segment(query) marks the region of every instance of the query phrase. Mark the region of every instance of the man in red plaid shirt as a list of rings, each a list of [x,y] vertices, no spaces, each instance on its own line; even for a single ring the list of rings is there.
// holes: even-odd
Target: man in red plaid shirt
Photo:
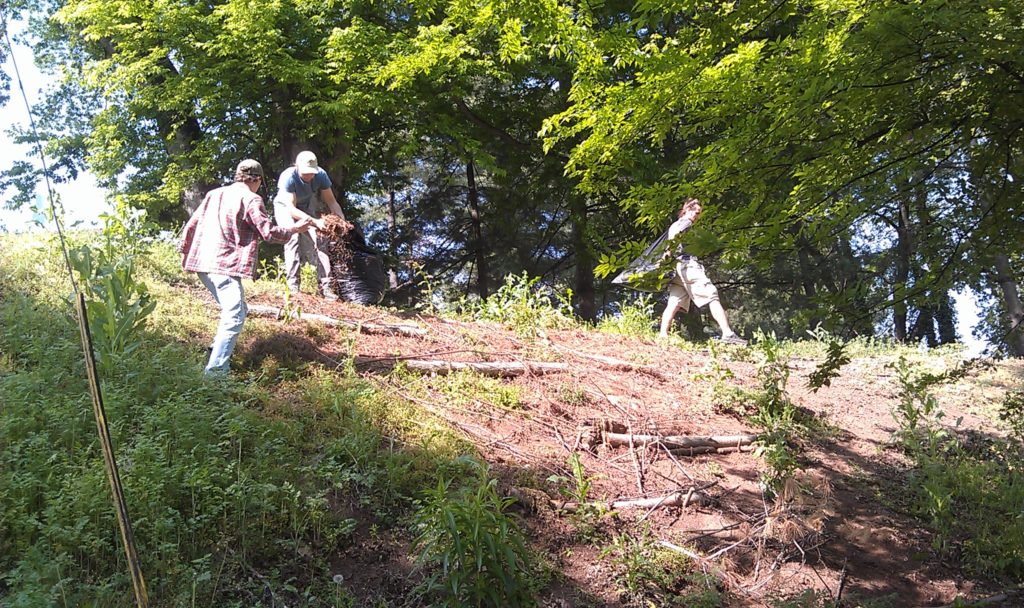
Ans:
[[[283,244],[295,233],[308,229],[310,222],[307,218],[287,228],[274,226],[266,213],[262,197],[256,193],[263,179],[263,167],[255,160],[247,159],[238,164],[233,184],[211,191],[186,224],[180,249],[183,255],[183,268],[196,273],[221,307],[220,323],[212,344],[210,357],[205,369],[206,373],[226,373],[229,369],[229,360],[247,314],[241,278],[254,276],[259,239]]]

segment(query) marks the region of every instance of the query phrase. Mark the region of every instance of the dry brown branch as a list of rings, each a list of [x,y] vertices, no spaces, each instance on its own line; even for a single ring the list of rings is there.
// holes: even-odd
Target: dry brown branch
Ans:
[[[665,505],[665,502],[671,498],[675,498],[678,494],[678,493],[663,496],[663,499],[651,507],[640,519],[637,523],[641,523],[645,520],[656,510],[660,507]],[[681,506],[685,508],[689,505],[693,498],[696,488],[690,486],[687,490]]]
[[[689,530],[685,532],[701,532],[701,534],[688,538],[686,542],[691,544],[699,540],[725,532],[732,531],[749,524],[744,520],[742,522],[736,522],[719,528],[704,530]]]
[[[514,356],[516,353],[498,352],[489,352],[478,349],[461,348],[426,352],[421,352],[409,355],[390,355],[382,357],[365,357],[360,360],[360,365],[368,365],[379,362],[390,363],[396,363],[400,361],[411,360],[418,360],[432,358],[446,355],[470,353],[483,358],[506,356]]]
[[[683,467],[679,461],[675,456],[670,449],[662,445],[663,451],[668,455],[670,459],[677,468],[692,482],[696,482],[695,478]]]
[[[320,322],[327,326],[352,328],[367,334],[385,334],[389,335],[398,334],[410,336],[423,336],[427,334],[427,330],[410,324],[383,324],[343,320],[323,315],[311,313],[300,313],[296,315],[299,320]],[[277,319],[283,319],[282,309],[271,306],[252,304],[247,307],[249,314],[261,317]]]
[[[583,352],[560,345],[555,344],[554,349],[582,358],[598,362],[603,364],[608,368],[618,371],[632,371],[642,373],[662,380],[666,380],[664,374],[660,371],[647,366],[639,365],[617,358]]]
[[[961,607],[966,608],[997,605],[998,606],[1019,606],[1024,605],[1024,589],[1016,589],[971,601],[959,601],[953,604],[947,604],[939,608],[948,608]]]
[[[699,488],[689,488],[685,491],[674,492],[660,497],[627,499],[613,501],[609,503],[593,502],[588,504],[602,504],[611,510],[615,510],[639,508],[652,509],[667,507],[685,507],[695,504],[707,504],[711,499]],[[554,502],[556,508],[563,511],[574,512],[583,507],[584,503],[570,501],[568,502]]]
[[[604,431],[602,435],[606,444],[612,446],[625,446],[658,444],[663,445],[673,450],[685,449],[708,448],[716,449],[725,448],[735,448],[751,445],[758,437],[754,435],[707,436],[668,436],[625,434]]]
[[[392,358],[377,358],[371,359],[357,357],[355,362],[357,366],[380,364],[393,366],[400,361],[411,371],[436,374],[446,374],[456,371],[471,370],[486,376],[499,377],[512,377],[527,374],[544,374],[561,372],[566,370],[567,366],[559,363],[543,362],[467,362],[455,361],[406,359],[398,357]]]
[[[743,446],[737,446],[717,448],[706,446],[687,448],[673,448],[668,450],[675,455],[690,456],[712,453],[721,454],[753,451],[753,447],[748,445]]]

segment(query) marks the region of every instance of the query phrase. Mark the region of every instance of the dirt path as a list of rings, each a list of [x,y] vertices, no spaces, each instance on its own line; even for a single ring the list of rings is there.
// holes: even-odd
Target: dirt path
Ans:
[[[255,365],[266,353],[337,363],[354,354],[361,362],[356,368],[369,378],[382,378],[394,358],[527,363],[525,374],[499,381],[517,389],[518,403],[451,403],[439,392],[412,396],[474,441],[511,493],[523,488],[541,497],[525,519],[533,542],[553,558],[565,578],[551,589],[548,605],[629,605],[611,581],[617,567],[581,538],[574,521],[543,506],[544,498],[559,499],[549,475],[571,476],[566,463],[575,451],[592,483],[591,501],[658,497],[700,486],[709,499],[706,504],[650,509],[625,509],[599,522],[605,533],[648,525],[653,538],[698,550],[705,557],[697,565],[722,578],[736,605],[763,605],[769,596],[816,588],[832,597],[841,586],[845,597],[888,598],[891,606],[937,606],[951,602],[959,594],[982,594],[985,582],[966,579],[936,558],[928,531],[907,512],[904,460],[888,445],[895,427],[891,413],[897,397],[896,374],[880,359],[854,359],[832,385],[814,393],[805,388],[815,361],[791,360],[788,392],[794,404],[814,414],[825,431],[802,442],[800,461],[805,488],[782,512],[766,502],[759,480],[763,462],[750,451],[677,457],[655,447],[631,449],[595,443],[591,452],[580,429],[595,421],[611,421],[634,433],[708,436],[757,432],[742,417],[728,413],[714,394],[715,363],[707,352],[692,352],[664,343],[583,330],[550,330],[535,338],[521,338],[499,325],[391,315],[383,310],[299,296],[302,310],[356,323],[402,324],[423,329],[422,335],[354,333],[350,327],[330,328],[314,345],[301,330],[301,323],[283,324],[281,337],[256,344],[244,336],[238,351],[244,365]],[[727,385],[755,389],[757,369],[753,350],[728,347],[716,363],[733,374]],[[986,394],[961,390],[942,399],[949,420],[963,417],[962,427],[985,431],[991,425],[973,408]],[[565,364],[565,370],[540,374],[529,368],[531,360]],[[280,298],[262,294],[251,303],[280,307]]]

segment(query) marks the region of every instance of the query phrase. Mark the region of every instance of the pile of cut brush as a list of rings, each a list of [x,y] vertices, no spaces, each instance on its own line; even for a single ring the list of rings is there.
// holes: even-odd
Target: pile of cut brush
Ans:
[[[330,261],[333,289],[343,300],[368,305],[377,304],[382,300],[387,287],[387,280],[382,255],[367,244],[362,230],[354,224],[349,223],[334,215],[329,215],[324,218],[326,226],[321,232],[326,244],[326,251]]]

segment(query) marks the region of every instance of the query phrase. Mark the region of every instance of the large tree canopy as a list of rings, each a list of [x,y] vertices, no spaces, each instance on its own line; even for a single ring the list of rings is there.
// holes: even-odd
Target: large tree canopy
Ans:
[[[223,0],[214,3],[71,0],[32,8],[50,18],[34,23],[37,56],[62,79],[44,106],[44,134],[60,175],[88,167],[124,200],[171,224],[242,157],[256,156],[273,172],[287,166],[297,149],[316,151],[346,199],[359,203],[375,242],[389,252],[396,287],[417,287],[417,276],[441,274],[464,291],[487,295],[505,274],[524,271],[573,286],[581,315],[592,317],[607,290],[593,279],[611,273],[663,228],[682,198],[695,195],[706,202],[705,218],[688,236],[691,248],[705,255],[741,325],[791,333],[825,321],[853,334],[886,329],[899,340],[953,341],[951,291],[969,286],[992,299],[987,334],[1016,354],[1024,354],[1024,337],[1006,331],[1024,317],[1017,291],[1021,257],[1021,158],[1024,90],[1024,5],[1008,2],[822,0],[739,2],[648,0],[594,3],[512,0],[341,1],[317,3]]]
[[[687,2],[637,2],[627,21],[593,36],[594,58],[577,71],[569,109],[547,121],[554,141],[581,137],[567,166],[589,191],[621,190],[621,205],[643,225],[655,225],[676,206],[681,196],[697,195],[714,205],[715,226],[701,233],[699,248],[721,253],[728,266],[761,274],[774,272],[780,261],[789,265],[788,274],[805,280],[804,294],[843,311],[849,324],[866,302],[874,311],[889,306],[897,338],[908,337],[901,311],[909,301],[921,309],[944,307],[947,289],[973,283],[993,266],[993,252],[1005,251],[1019,258],[1021,193],[1018,179],[1022,147],[1024,63],[1018,51],[1024,41],[1024,7],[1015,3],[882,2],[852,1],[721,3]],[[623,182],[645,155],[664,158],[663,172],[652,179]],[[623,255],[606,257],[605,271],[622,264]],[[828,291],[828,299],[817,298],[819,287]]]

